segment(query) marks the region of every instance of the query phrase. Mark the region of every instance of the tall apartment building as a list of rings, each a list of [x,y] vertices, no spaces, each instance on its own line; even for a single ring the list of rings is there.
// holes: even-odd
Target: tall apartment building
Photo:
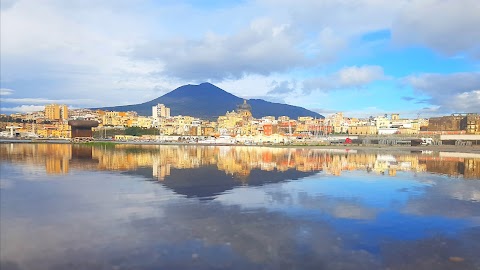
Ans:
[[[50,104],[45,106],[45,118],[49,120],[61,120],[68,119],[68,109],[67,105]]]
[[[170,108],[167,107],[163,104],[158,104],[154,106],[152,106],[152,115],[154,119],[162,117],[170,117]]]

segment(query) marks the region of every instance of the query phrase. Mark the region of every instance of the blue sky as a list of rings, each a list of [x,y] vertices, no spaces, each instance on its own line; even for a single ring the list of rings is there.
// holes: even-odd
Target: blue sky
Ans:
[[[151,100],[185,84],[208,81],[240,97],[258,98],[301,106],[326,114],[343,111],[347,116],[366,116],[397,112],[407,117],[444,115],[456,112],[480,112],[480,1],[474,0],[354,0],[337,1],[331,0],[184,1],[114,0],[97,1],[81,0],[1,0],[0,73],[1,77],[0,106],[2,113],[38,111],[47,103],[65,103],[74,108],[132,104]]]

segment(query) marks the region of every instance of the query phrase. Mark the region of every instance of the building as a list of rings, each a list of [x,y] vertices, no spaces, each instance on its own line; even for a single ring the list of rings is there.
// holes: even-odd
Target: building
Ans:
[[[427,129],[428,131],[449,132],[460,132],[464,131],[468,134],[480,134],[480,116],[476,113],[469,113],[465,114],[453,114],[449,116],[438,117],[430,118]]]
[[[348,125],[342,112],[339,112],[332,115],[328,116],[326,120],[333,126],[333,132],[336,133],[346,133],[348,130]]]
[[[350,126],[348,130],[348,134],[351,135],[372,135],[377,134],[377,127],[372,125],[363,125],[361,126]]]
[[[68,121],[68,123],[71,127],[71,138],[75,140],[89,139],[94,137],[93,136],[92,127],[97,127],[99,123],[97,121],[85,120],[70,120],[72,121]]]
[[[290,117],[286,116],[279,116],[278,119],[279,122],[288,122],[290,119]]]
[[[306,122],[311,121],[315,118],[308,116],[299,116],[298,119],[299,122]]]
[[[255,135],[258,131],[259,126],[258,121],[254,121],[251,111],[251,106],[244,100],[243,104],[238,105],[236,111],[226,112],[225,116],[219,116],[217,120],[218,126],[218,132],[222,135],[245,135],[243,134],[251,135]]]
[[[130,111],[126,112],[110,111],[106,111],[102,116],[102,125],[105,126],[133,126],[134,122],[137,122],[138,116],[136,112]]]
[[[390,128],[392,124],[390,119],[387,118],[387,115],[383,116],[379,116],[375,118],[374,119],[375,127],[376,125],[377,130],[383,128]]]
[[[151,117],[139,116],[137,118],[132,121],[132,125],[131,126],[139,127],[144,128],[152,128],[153,124],[153,120]]]
[[[480,115],[476,114],[467,114],[464,121],[465,121],[465,126],[467,135],[468,134],[480,134]]]
[[[68,109],[67,105],[50,104],[45,106],[45,118],[48,120],[55,121],[64,120],[68,119]]]
[[[264,124],[263,127],[263,134],[267,136],[269,136],[273,134],[274,132],[273,125],[271,124]]]
[[[244,100],[243,104],[238,105],[237,107],[237,111],[245,122],[251,121],[253,118],[252,113],[252,109],[251,105],[247,104],[246,100]]]
[[[163,104],[158,104],[154,106],[152,106],[152,117],[155,119],[157,119],[161,117],[167,117],[167,118],[171,116],[170,113],[170,108],[167,107]]]

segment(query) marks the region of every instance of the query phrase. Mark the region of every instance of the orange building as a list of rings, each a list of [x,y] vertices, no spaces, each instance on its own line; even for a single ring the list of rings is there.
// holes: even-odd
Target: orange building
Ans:
[[[269,136],[273,134],[273,125],[271,124],[264,124],[263,127],[263,131],[264,135]]]

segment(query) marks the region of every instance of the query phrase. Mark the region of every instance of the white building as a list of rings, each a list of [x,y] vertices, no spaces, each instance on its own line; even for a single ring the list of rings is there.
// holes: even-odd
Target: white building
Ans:
[[[163,104],[158,104],[154,106],[152,106],[152,117],[155,119],[157,119],[161,117],[170,117],[170,108],[167,107]]]

